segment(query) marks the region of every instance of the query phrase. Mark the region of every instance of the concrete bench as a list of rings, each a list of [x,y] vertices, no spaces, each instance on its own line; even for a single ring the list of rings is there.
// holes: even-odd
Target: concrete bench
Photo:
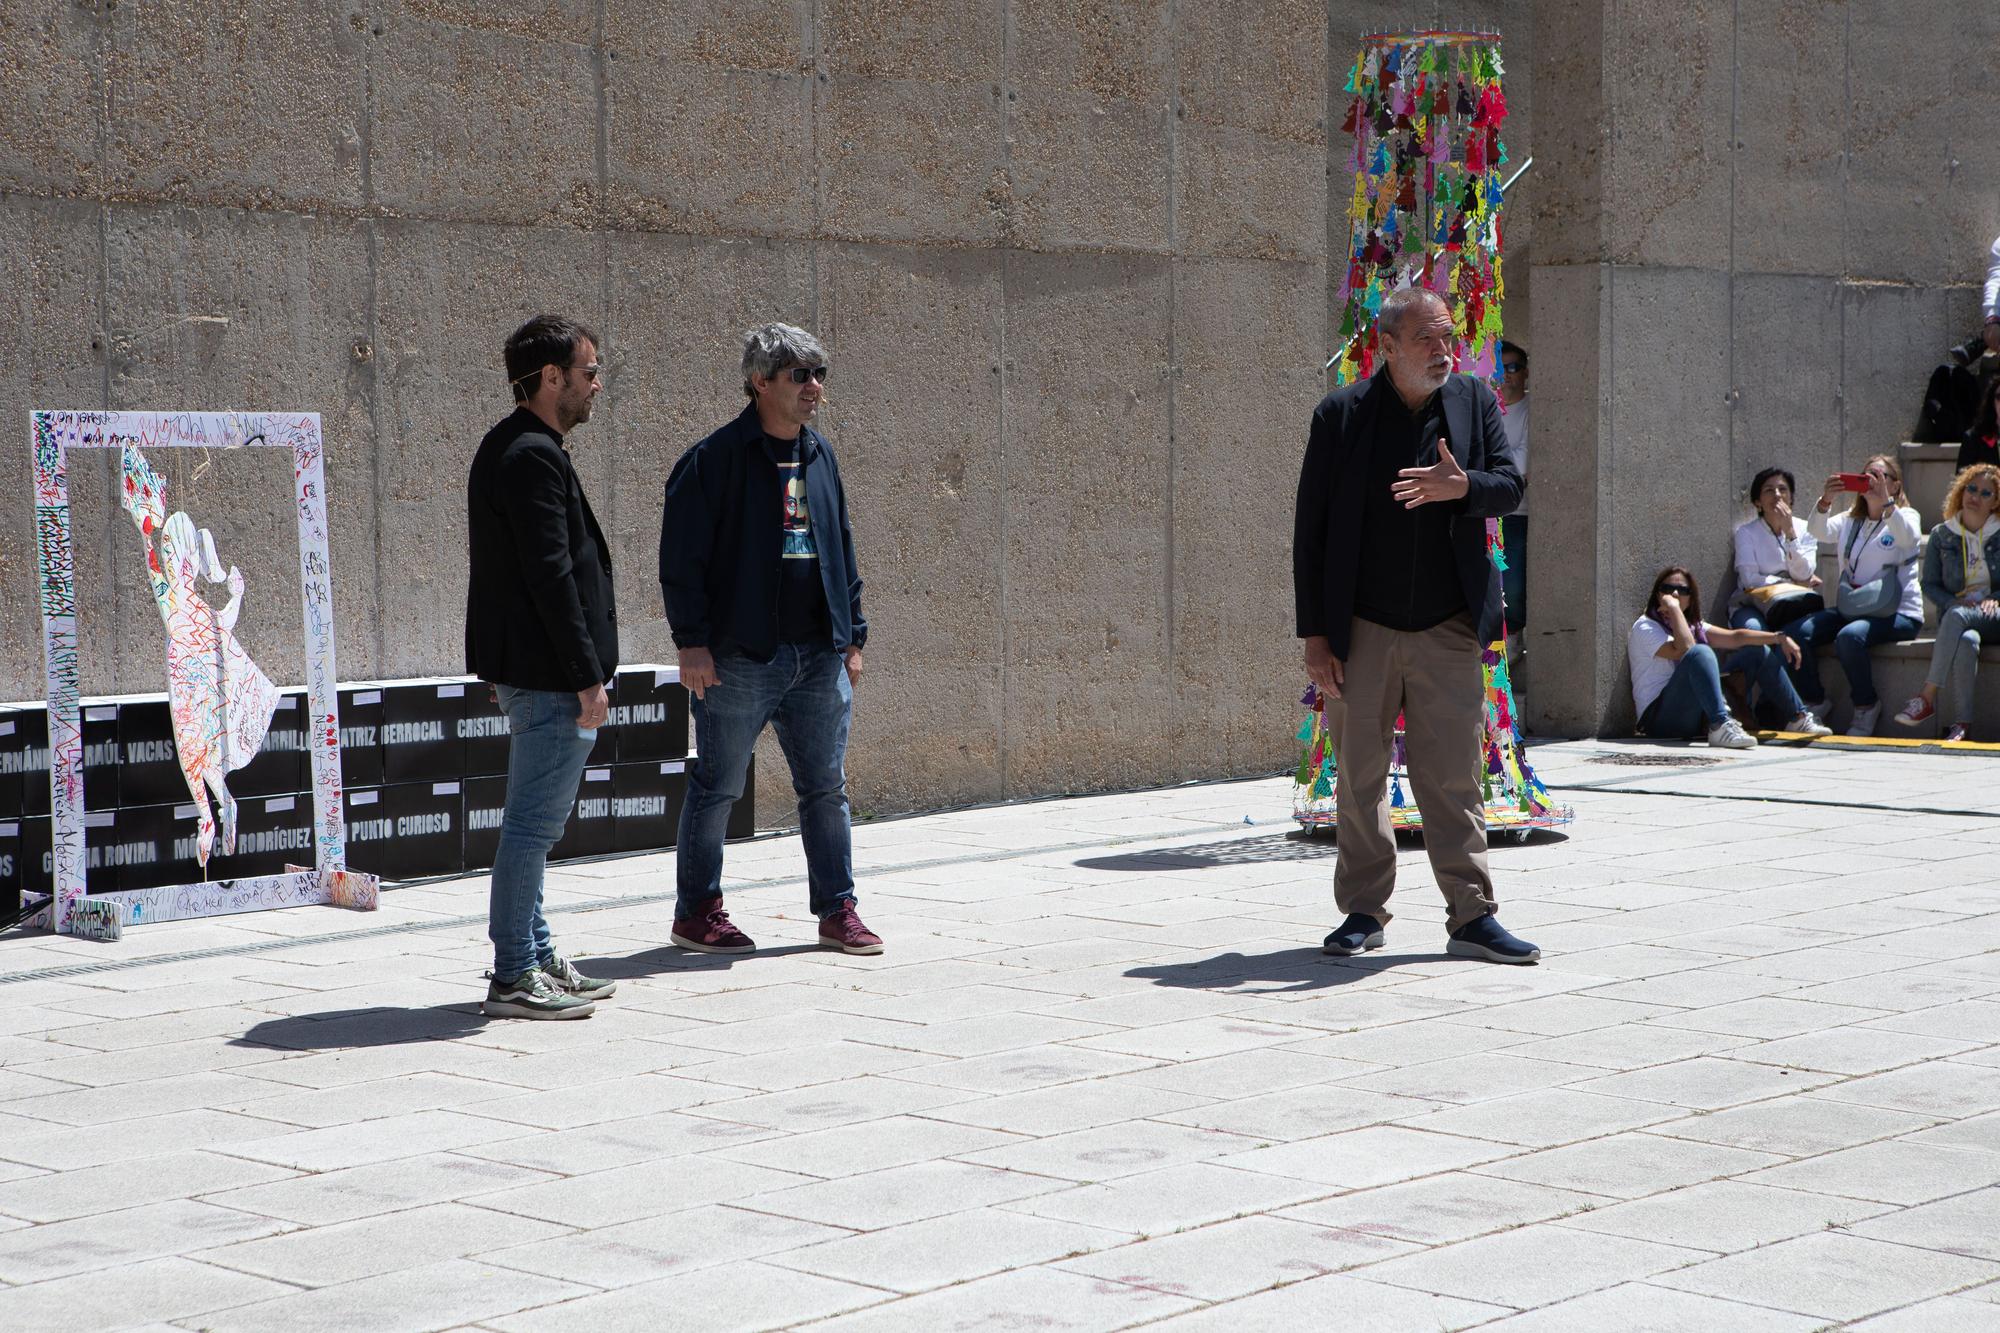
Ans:
[[[1925,634],[1911,641],[1877,646],[1871,653],[1875,685],[1884,707],[1876,728],[1877,735],[1932,739],[1944,730],[1939,719],[1913,729],[1897,725],[1893,716],[1909,698],[1918,693],[1925,681],[1935,640]],[[1981,669],[1975,682],[1970,738],[1978,740],[2000,740],[2000,644],[1988,644],[1980,652]],[[1821,679],[1835,705],[1828,724],[1843,732],[1852,714],[1848,683],[1831,646],[1819,650]]]

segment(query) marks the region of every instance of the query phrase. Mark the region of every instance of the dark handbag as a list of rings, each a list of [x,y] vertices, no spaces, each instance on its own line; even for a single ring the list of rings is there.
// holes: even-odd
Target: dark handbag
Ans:
[[[1767,629],[1780,630],[1805,616],[1825,609],[1825,601],[1820,593],[1806,586],[1794,583],[1778,583],[1748,590],[1747,595]]]

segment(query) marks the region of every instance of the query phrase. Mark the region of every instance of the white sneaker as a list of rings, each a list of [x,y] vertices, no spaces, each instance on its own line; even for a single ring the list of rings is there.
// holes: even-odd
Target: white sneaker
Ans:
[[[1713,748],[1748,749],[1757,748],[1758,742],[1733,718],[1727,718],[1709,730],[1707,737],[1708,744]]]
[[[1823,725],[1830,714],[1833,705],[1830,696],[1816,703],[1807,704],[1807,711],[1818,721]]]
[[[1786,730],[1811,737],[1821,737],[1833,734],[1832,729],[1808,709],[1800,713],[1791,721]]]
[[[1876,704],[1856,710],[1845,735],[1855,737],[1873,736],[1882,707],[1879,699]]]

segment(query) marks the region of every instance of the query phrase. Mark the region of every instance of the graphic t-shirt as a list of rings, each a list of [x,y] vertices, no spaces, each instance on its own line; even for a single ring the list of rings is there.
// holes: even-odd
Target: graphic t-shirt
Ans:
[[[770,442],[781,489],[782,560],[778,616],[778,635],[780,642],[822,644],[830,643],[831,629],[816,544],[811,526],[804,464],[800,453],[801,439]]]

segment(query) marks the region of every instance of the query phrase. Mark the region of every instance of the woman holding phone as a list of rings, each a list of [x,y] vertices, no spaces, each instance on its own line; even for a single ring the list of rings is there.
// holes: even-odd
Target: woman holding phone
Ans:
[[[1849,683],[1854,712],[1847,735],[1872,736],[1882,707],[1873,681],[1870,649],[1877,644],[1913,640],[1922,625],[1922,595],[1915,575],[1923,544],[1917,512],[1906,504],[1899,465],[1885,454],[1871,457],[1860,474],[1835,474],[1828,478],[1807,523],[1813,537],[1839,551],[1839,571],[1830,605],[1793,623],[1784,631],[1798,641],[1804,654],[1793,672],[1798,691],[1815,717],[1824,720],[1830,704],[1821,680],[1816,652],[1831,642]],[[1851,494],[1852,504],[1836,514],[1835,501]]]
[[[1732,628],[1777,629],[1825,605],[1819,594],[1822,581],[1816,571],[1818,545],[1805,519],[1792,513],[1796,484],[1792,473],[1782,467],[1766,467],[1755,475],[1748,492],[1757,515],[1735,528],[1733,542],[1737,589],[1730,602],[1728,622]]]
[[[1731,715],[1719,682],[1722,672],[1742,670],[1754,681],[1764,705],[1791,719],[1788,730],[1821,737],[1830,731],[1805,709],[1786,672],[1787,663],[1795,666],[1802,650],[1783,633],[1760,629],[1726,629],[1703,622],[1698,584],[1686,567],[1670,566],[1656,574],[1645,612],[1634,622],[1627,644],[1639,732],[1659,738],[1691,738],[1702,733],[1713,748],[1752,749],[1758,744]],[[1726,662],[1718,661],[1718,651],[1730,654]]]
[[[1899,724],[1916,727],[1938,715],[1941,687],[1945,715],[1951,719],[1942,736],[1947,741],[1964,740],[1972,710],[1972,692],[1982,643],[2000,640],[2000,600],[1996,600],[1995,572],[2000,564],[2000,466],[1981,462],[1959,472],[1943,504],[1944,521],[1931,532],[1922,564],[1921,591],[1938,611],[1938,625],[1927,682],[1896,718]]]

